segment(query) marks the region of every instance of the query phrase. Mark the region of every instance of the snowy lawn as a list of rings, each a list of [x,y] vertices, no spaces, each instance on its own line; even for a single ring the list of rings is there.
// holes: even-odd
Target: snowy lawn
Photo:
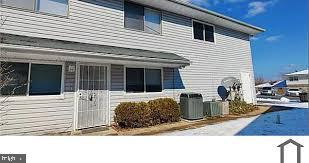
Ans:
[[[281,135],[287,135],[285,136],[294,135],[309,135],[309,109],[294,108],[296,109],[268,113],[253,117],[249,118],[243,118],[212,125],[208,125],[200,128],[192,129],[181,131],[177,131],[169,133],[165,133],[161,135],[180,136],[229,136],[236,135],[240,136],[267,135],[274,135],[272,136]]]
[[[292,107],[299,108],[307,108],[309,107],[308,102],[306,103],[300,103],[299,100],[290,100],[286,98],[277,99],[265,98],[257,98],[258,103],[259,105],[276,106]]]

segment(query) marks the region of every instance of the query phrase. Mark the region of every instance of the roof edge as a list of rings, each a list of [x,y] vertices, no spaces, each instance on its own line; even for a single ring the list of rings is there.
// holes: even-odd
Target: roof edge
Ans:
[[[266,30],[262,28],[252,25],[236,19],[228,16],[226,16],[222,14],[212,11],[209,10],[198,6],[188,2],[182,2],[175,0],[167,0],[169,1],[192,8],[193,9],[201,11],[218,17],[235,23],[251,28],[260,32],[265,32]]]

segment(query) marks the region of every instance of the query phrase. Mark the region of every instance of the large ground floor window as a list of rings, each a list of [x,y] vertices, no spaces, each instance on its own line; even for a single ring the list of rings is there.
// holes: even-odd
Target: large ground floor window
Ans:
[[[126,68],[126,92],[136,93],[143,92],[162,92],[162,70],[160,69],[140,68]]]
[[[3,96],[8,95],[19,96],[48,95],[60,95],[62,91],[62,72],[63,66],[55,64],[41,64],[31,63],[9,62],[0,62],[1,70],[1,82],[3,86],[1,89],[0,94]]]

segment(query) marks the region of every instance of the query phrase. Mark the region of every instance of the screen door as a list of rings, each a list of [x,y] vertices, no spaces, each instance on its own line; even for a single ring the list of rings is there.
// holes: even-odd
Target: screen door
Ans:
[[[77,125],[78,129],[81,129],[102,126],[108,124],[108,101],[107,76],[107,66],[98,66],[80,65],[79,78],[78,102],[78,123]]]

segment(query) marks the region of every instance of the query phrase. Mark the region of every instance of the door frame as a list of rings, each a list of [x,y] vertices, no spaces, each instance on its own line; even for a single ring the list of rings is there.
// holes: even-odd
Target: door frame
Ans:
[[[80,72],[80,67],[81,65],[90,66],[106,66],[107,70],[107,99],[107,111],[108,121],[107,125],[110,126],[111,124],[111,116],[110,101],[110,97],[111,79],[111,64],[92,63],[90,62],[76,62],[76,66],[75,71],[76,71],[75,78],[75,84],[74,103],[74,107],[73,126],[73,131],[79,130],[78,125],[78,102],[79,96],[78,94],[79,90]]]

